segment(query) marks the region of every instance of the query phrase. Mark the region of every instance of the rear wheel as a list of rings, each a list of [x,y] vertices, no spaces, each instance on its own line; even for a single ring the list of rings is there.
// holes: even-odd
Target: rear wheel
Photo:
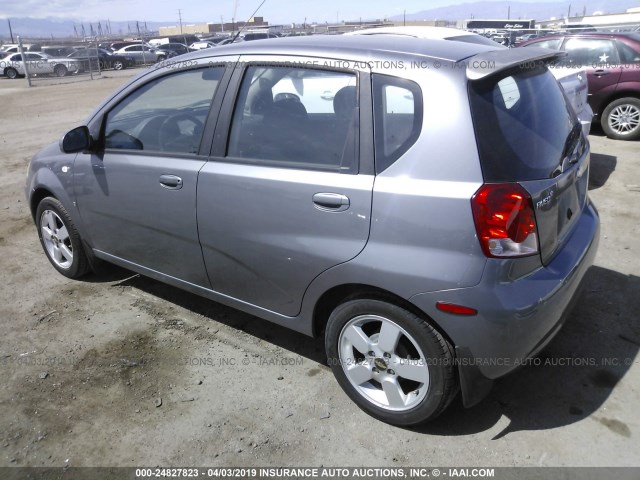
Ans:
[[[328,320],[325,339],[328,360],[338,382],[352,400],[362,409],[371,415],[387,423],[402,426],[415,425],[435,418],[447,407],[457,392],[457,387],[453,359],[453,348],[436,330],[423,319],[400,307],[380,300],[359,299],[346,302],[335,309]]]
[[[67,75],[68,71],[66,67],[63,65],[57,65],[54,69],[54,74],[59,77],[63,77]]]
[[[5,70],[5,75],[10,79],[15,79],[18,77],[18,73],[16,69],[10,67]]]
[[[640,138],[640,100],[632,97],[626,97],[611,102],[605,109],[602,116],[601,123],[603,130],[609,138],[624,140],[635,140]]]
[[[46,197],[40,203],[36,211],[36,223],[41,244],[49,260],[56,270],[66,277],[74,279],[84,275],[91,269],[78,232],[69,214],[61,202],[52,197]]]

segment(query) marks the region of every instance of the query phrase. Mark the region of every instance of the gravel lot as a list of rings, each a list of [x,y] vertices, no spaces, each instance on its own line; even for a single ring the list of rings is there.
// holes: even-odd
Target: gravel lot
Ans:
[[[26,88],[26,82],[0,78],[0,141],[2,148],[0,221],[1,277],[0,297],[0,466],[253,466],[321,465],[335,466],[640,466],[638,401],[640,397],[640,327],[637,316],[640,309],[640,143],[614,142],[596,132],[592,137],[592,173],[590,193],[601,213],[602,237],[596,264],[589,273],[582,296],[567,325],[535,364],[497,382],[490,396],[474,409],[464,410],[459,400],[436,422],[417,429],[398,429],[367,417],[344,395],[323,362],[322,341],[310,339],[245,314],[123,270],[113,269],[81,281],[66,280],[51,267],[41,249],[22,191],[30,156],[84,119],[102,99],[135,72],[107,72],[98,80]]]

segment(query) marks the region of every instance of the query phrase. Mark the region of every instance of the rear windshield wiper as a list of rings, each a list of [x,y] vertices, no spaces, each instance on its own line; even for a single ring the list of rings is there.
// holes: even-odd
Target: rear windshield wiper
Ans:
[[[577,143],[581,139],[582,126],[578,121],[573,127],[569,133],[565,142],[562,155],[561,154],[562,161],[574,151]],[[574,164],[579,158],[569,158],[569,163]]]

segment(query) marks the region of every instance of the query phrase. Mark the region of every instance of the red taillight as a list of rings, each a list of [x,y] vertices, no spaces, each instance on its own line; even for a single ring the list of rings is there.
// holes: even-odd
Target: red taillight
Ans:
[[[444,312],[460,315],[475,315],[478,313],[476,309],[455,304],[444,302],[436,302],[436,308]]]
[[[471,199],[472,209],[477,233],[484,253],[489,257],[515,257],[532,255],[539,253],[535,216],[531,199],[525,189],[516,183],[508,184],[484,184]]]

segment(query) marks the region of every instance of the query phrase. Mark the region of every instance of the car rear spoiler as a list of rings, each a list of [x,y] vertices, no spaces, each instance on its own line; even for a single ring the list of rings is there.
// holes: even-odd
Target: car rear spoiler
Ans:
[[[479,54],[464,60],[467,64],[466,71],[467,78],[470,80],[479,80],[499,73],[505,70],[515,67],[530,68],[540,65],[546,65],[562,57],[567,56],[565,52],[543,48],[535,47],[524,47],[522,48],[515,48],[496,50]]]

